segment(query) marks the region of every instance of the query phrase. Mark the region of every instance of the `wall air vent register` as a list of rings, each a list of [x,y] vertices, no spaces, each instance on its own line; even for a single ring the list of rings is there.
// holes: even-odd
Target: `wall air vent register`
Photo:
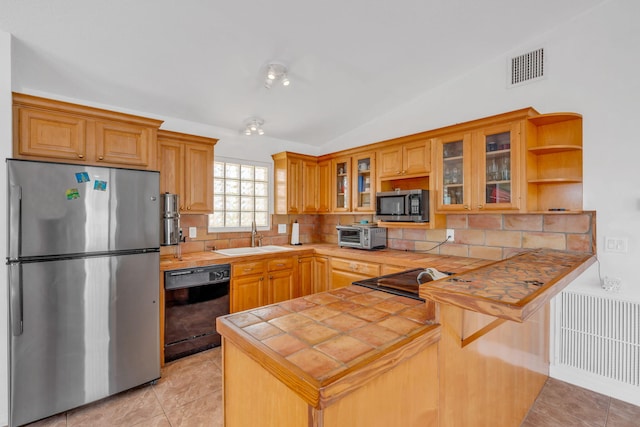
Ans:
[[[539,48],[539,49],[514,57],[509,60],[509,67],[508,86],[511,87],[539,80],[545,77],[545,67],[544,48]]]

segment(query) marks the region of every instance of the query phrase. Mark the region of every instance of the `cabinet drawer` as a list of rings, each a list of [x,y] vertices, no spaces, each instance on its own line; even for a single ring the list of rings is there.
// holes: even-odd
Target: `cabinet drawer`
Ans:
[[[335,270],[340,270],[357,273],[366,276],[374,277],[380,275],[380,266],[377,264],[338,258],[332,258],[331,263],[331,268]]]
[[[253,274],[260,274],[266,271],[266,265],[265,261],[256,261],[254,262],[250,262],[234,263],[232,266],[232,276],[237,276]]]
[[[295,259],[292,257],[284,257],[282,258],[277,258],[268,260],[268,271],[275,271],[291,269],[293,268]]]

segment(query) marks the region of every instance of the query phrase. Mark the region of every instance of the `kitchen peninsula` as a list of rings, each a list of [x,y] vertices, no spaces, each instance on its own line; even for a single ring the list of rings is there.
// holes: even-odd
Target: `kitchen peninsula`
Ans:
[[[426,302],[356,286],[348,286],[218,318],[218,329],[223,337],[225,426],[247,425],[248,417],[258,417],[263,425],[294,426],[387,426],[519,425],[546,380],[548,373],[548,300],[595,261],[593,254],[537,250],[461,272],[451,277],[421,285],[420,295]]]

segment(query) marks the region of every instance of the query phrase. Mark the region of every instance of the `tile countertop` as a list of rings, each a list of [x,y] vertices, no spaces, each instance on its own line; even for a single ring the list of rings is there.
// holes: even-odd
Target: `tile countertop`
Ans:
[[[224,338],[230,340],[282,382],[286,384],[308,403],[317,408],[323,408],[381,373],[391,369],[401,361],[411,357],[440,339],[440,325],[434,322],[435,311],[434,304],[351,285],[347,287],[311,295],[217,318],[217,330]]]
[[[597,260],[592,253],[574,253],[544,249],[530,251],[469,271],[460,273],[452,277],[426,283],[420,286],[420,296],[425,299],[454,305],[467,309],[504,319],[522,322],[544,305]]]
[[[334,244],[319,243],[321,244],[307,244],[299,246],[283,246],[290,250],[285,251],[268,253],[237,256],[228,256],[209,251],[183,254],[182,259],[177,259],[170,255],[162,256],[160,262],[161,271],[207,265],[246,261],[284,256],[303,255],[309,255],[313,254],[337,257],[342,257],[354,260],[399,266],[408,268],[432,267],[439,270],[457,273],[465,271],[489,264],[494,261],[481,259],[403,251],[390,249],[375,250],[371,251],[348,248],[340,248]]]

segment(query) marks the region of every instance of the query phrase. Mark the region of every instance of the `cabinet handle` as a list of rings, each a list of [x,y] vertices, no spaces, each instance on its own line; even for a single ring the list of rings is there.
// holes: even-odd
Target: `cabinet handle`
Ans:
[[[187,206],[187,210],[191,210],[191,207],[189,206]]]
[[[285,264],[283,263],[277,263],[276,266],[281,267],[285,266]]]
[[[467,210],[470,210],[470,207],[469,206],[465,204],[464,206],[463,204],[463,208]]]
[[[97,159],[102,160],[105,158],[103,156],[98,156],[100,157]]]
[[[84,158],[84,155],[82,154],[78,154],[78,158]]]
[[[269,279],[273,279],[273,276],[269,276]]]
[[[264,281],[264,277],[262,277],[258,280],[263,281]]]
[[[403,175],[406,174],[406,170],[403,170],[402,173]]]
[[[478,205],[478,209],[483,209],[484,207],[484,205],[480,204]]]

